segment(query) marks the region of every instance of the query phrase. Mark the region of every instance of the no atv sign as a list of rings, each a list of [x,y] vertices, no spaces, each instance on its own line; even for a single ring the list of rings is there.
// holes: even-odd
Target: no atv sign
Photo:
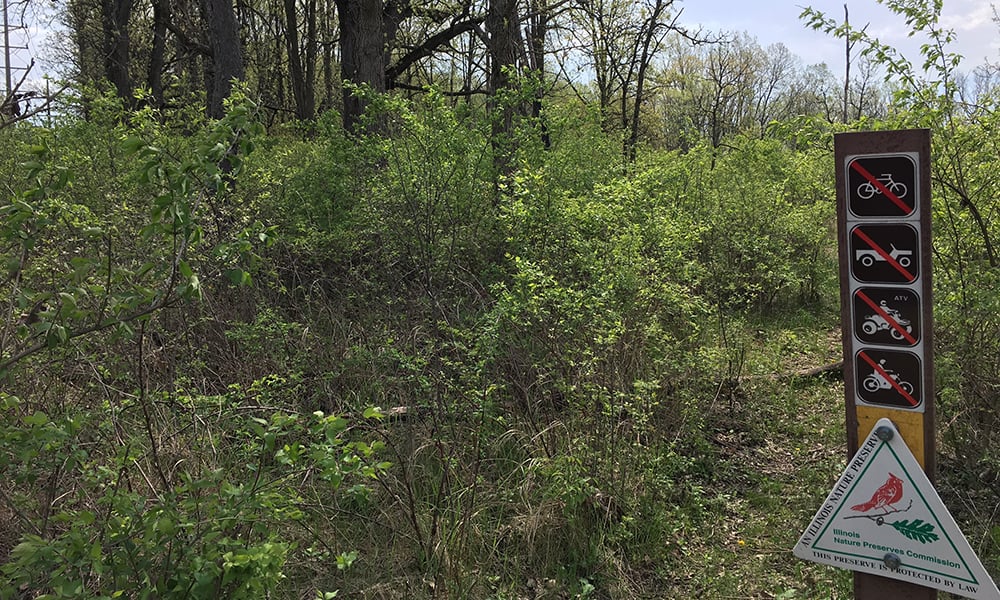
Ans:
[[[921,299],[916,291],[889,288],[864,287],[853,290],[853,332],[859,342],[868,345],[897,346],[911,347],[917,345],[921,338]]]

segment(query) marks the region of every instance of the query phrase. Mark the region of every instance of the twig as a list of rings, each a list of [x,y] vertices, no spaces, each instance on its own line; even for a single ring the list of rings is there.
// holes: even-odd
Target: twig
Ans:
[[[913,500],[911,499],[906,509],[894,509],[878,515],[855,515],[844,517],[845,520],[849,519],[866,518],[877,522],[887,516],[892,514],[905,512],[909,511],[912,507]]]

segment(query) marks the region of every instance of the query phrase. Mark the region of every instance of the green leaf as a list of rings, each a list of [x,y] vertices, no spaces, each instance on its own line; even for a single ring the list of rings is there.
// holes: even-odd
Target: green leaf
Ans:
[[[334,416],[325,418],[325,434],[329,443],[336,444],[341,433],[346,430],[348,424],[345,418]]]
[[[57,180],[53,186],[56,189],[61,189],[65,187],[71,179],[73,174],[71,170],[65,167],[56,167],[56,171],[58,176]]]
[[[46,337],[46,347],[53,348],[65,343],[69,337],[66,328],[61,325],[56,324],[52,324],[47,330]]]
[[[20,271],[21,263],[20,259],[17,257],[7,257],[5,268],[7,277],[12,278]]]
[[[345,570],[351,567],[351,566],[357,559],[359,555],[357,550],[339,554],[336,558],[337,566],[338,570]]]
[[[229,269],[225,271],[225,275],[234,285],[241,286],[247,286],[251,284],[252,280],[250,274],[241,269]]]
[[[34,427],[44,425],[49,422],[49,418],[47,414],[41,411],[35,411],[32,415],[23,417],[23,422],[27,425]]]
[[[135,153],[144,145],[144,141],[140,138],[136,136],[128,137],[122,144],[123,151],[128,155],[130,155]]]
[[[179,262],[179,270],[182,276],[186,279],[190,279],[193,275],[193,270],[187,261],[183,260]]]
[[[892,523],[892,527],[907,538],[924,544],[930,542],[937,541],[939,537],[934,531],[935,527],[929,523],[925,523],[920,519],[916,519],[911,522],[907,520],[896,521]]]
[[[70,317],[77,309],[77,303],[75,298],[72,294],[61,292],[57,294],[61,301],[60,316],[66,318]]]

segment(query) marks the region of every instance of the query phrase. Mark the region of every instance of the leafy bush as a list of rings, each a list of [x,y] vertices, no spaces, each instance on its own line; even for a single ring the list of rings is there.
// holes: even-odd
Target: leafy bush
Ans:
[[[258,598],[277,589],[284,578],[285,560],[297,549],[296,538],[327,546],[327,541],[312,539],[307,526],[299,536],[288,536],[289,528],[298,529],[310,510],[303,497],[329,503],[343,482],[362,483],[389,467],[373,459],[380,446],[350,440],[345,418],[277,412],[265,419],[238,409],[246,397],[240,389],[220,397],[176,396],[160,407],[149,406],[150,398],[139,397],[140,414],[124,406],[97,411],[71,409],[54,416],[31,410],[18,398],[3,393],[3,439],[0,462],[10,481],[3,491],[8,507],[21,517],[25,531],[1,568],[0,597],[43,592],[52,598],[160,597],[165,598]]]

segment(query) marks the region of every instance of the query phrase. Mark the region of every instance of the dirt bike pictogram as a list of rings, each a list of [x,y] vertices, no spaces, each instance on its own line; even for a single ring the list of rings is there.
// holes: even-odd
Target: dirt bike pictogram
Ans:
[[[912,384],[906,380],[901,380],[898,374],[884,366],[885,360],[880,360],[880,368],[892,381],[888,379],[877,369],[866,377],[862,383],[864,388],[869,392],[873,393],[882,390],[894,389],[893,381],[907,394],[912,394],[914,389]]]
[[[906,196],[908,190],[905,184],[893,180],[892,174],[883,174],[876,179],[886,189],[897,198],[901,199]],[[859,197],[866,200],[871,198],[877,194],[881,195],[883,193],[880,188],[875,185],[871,182],[866,180],[856,189]]]

